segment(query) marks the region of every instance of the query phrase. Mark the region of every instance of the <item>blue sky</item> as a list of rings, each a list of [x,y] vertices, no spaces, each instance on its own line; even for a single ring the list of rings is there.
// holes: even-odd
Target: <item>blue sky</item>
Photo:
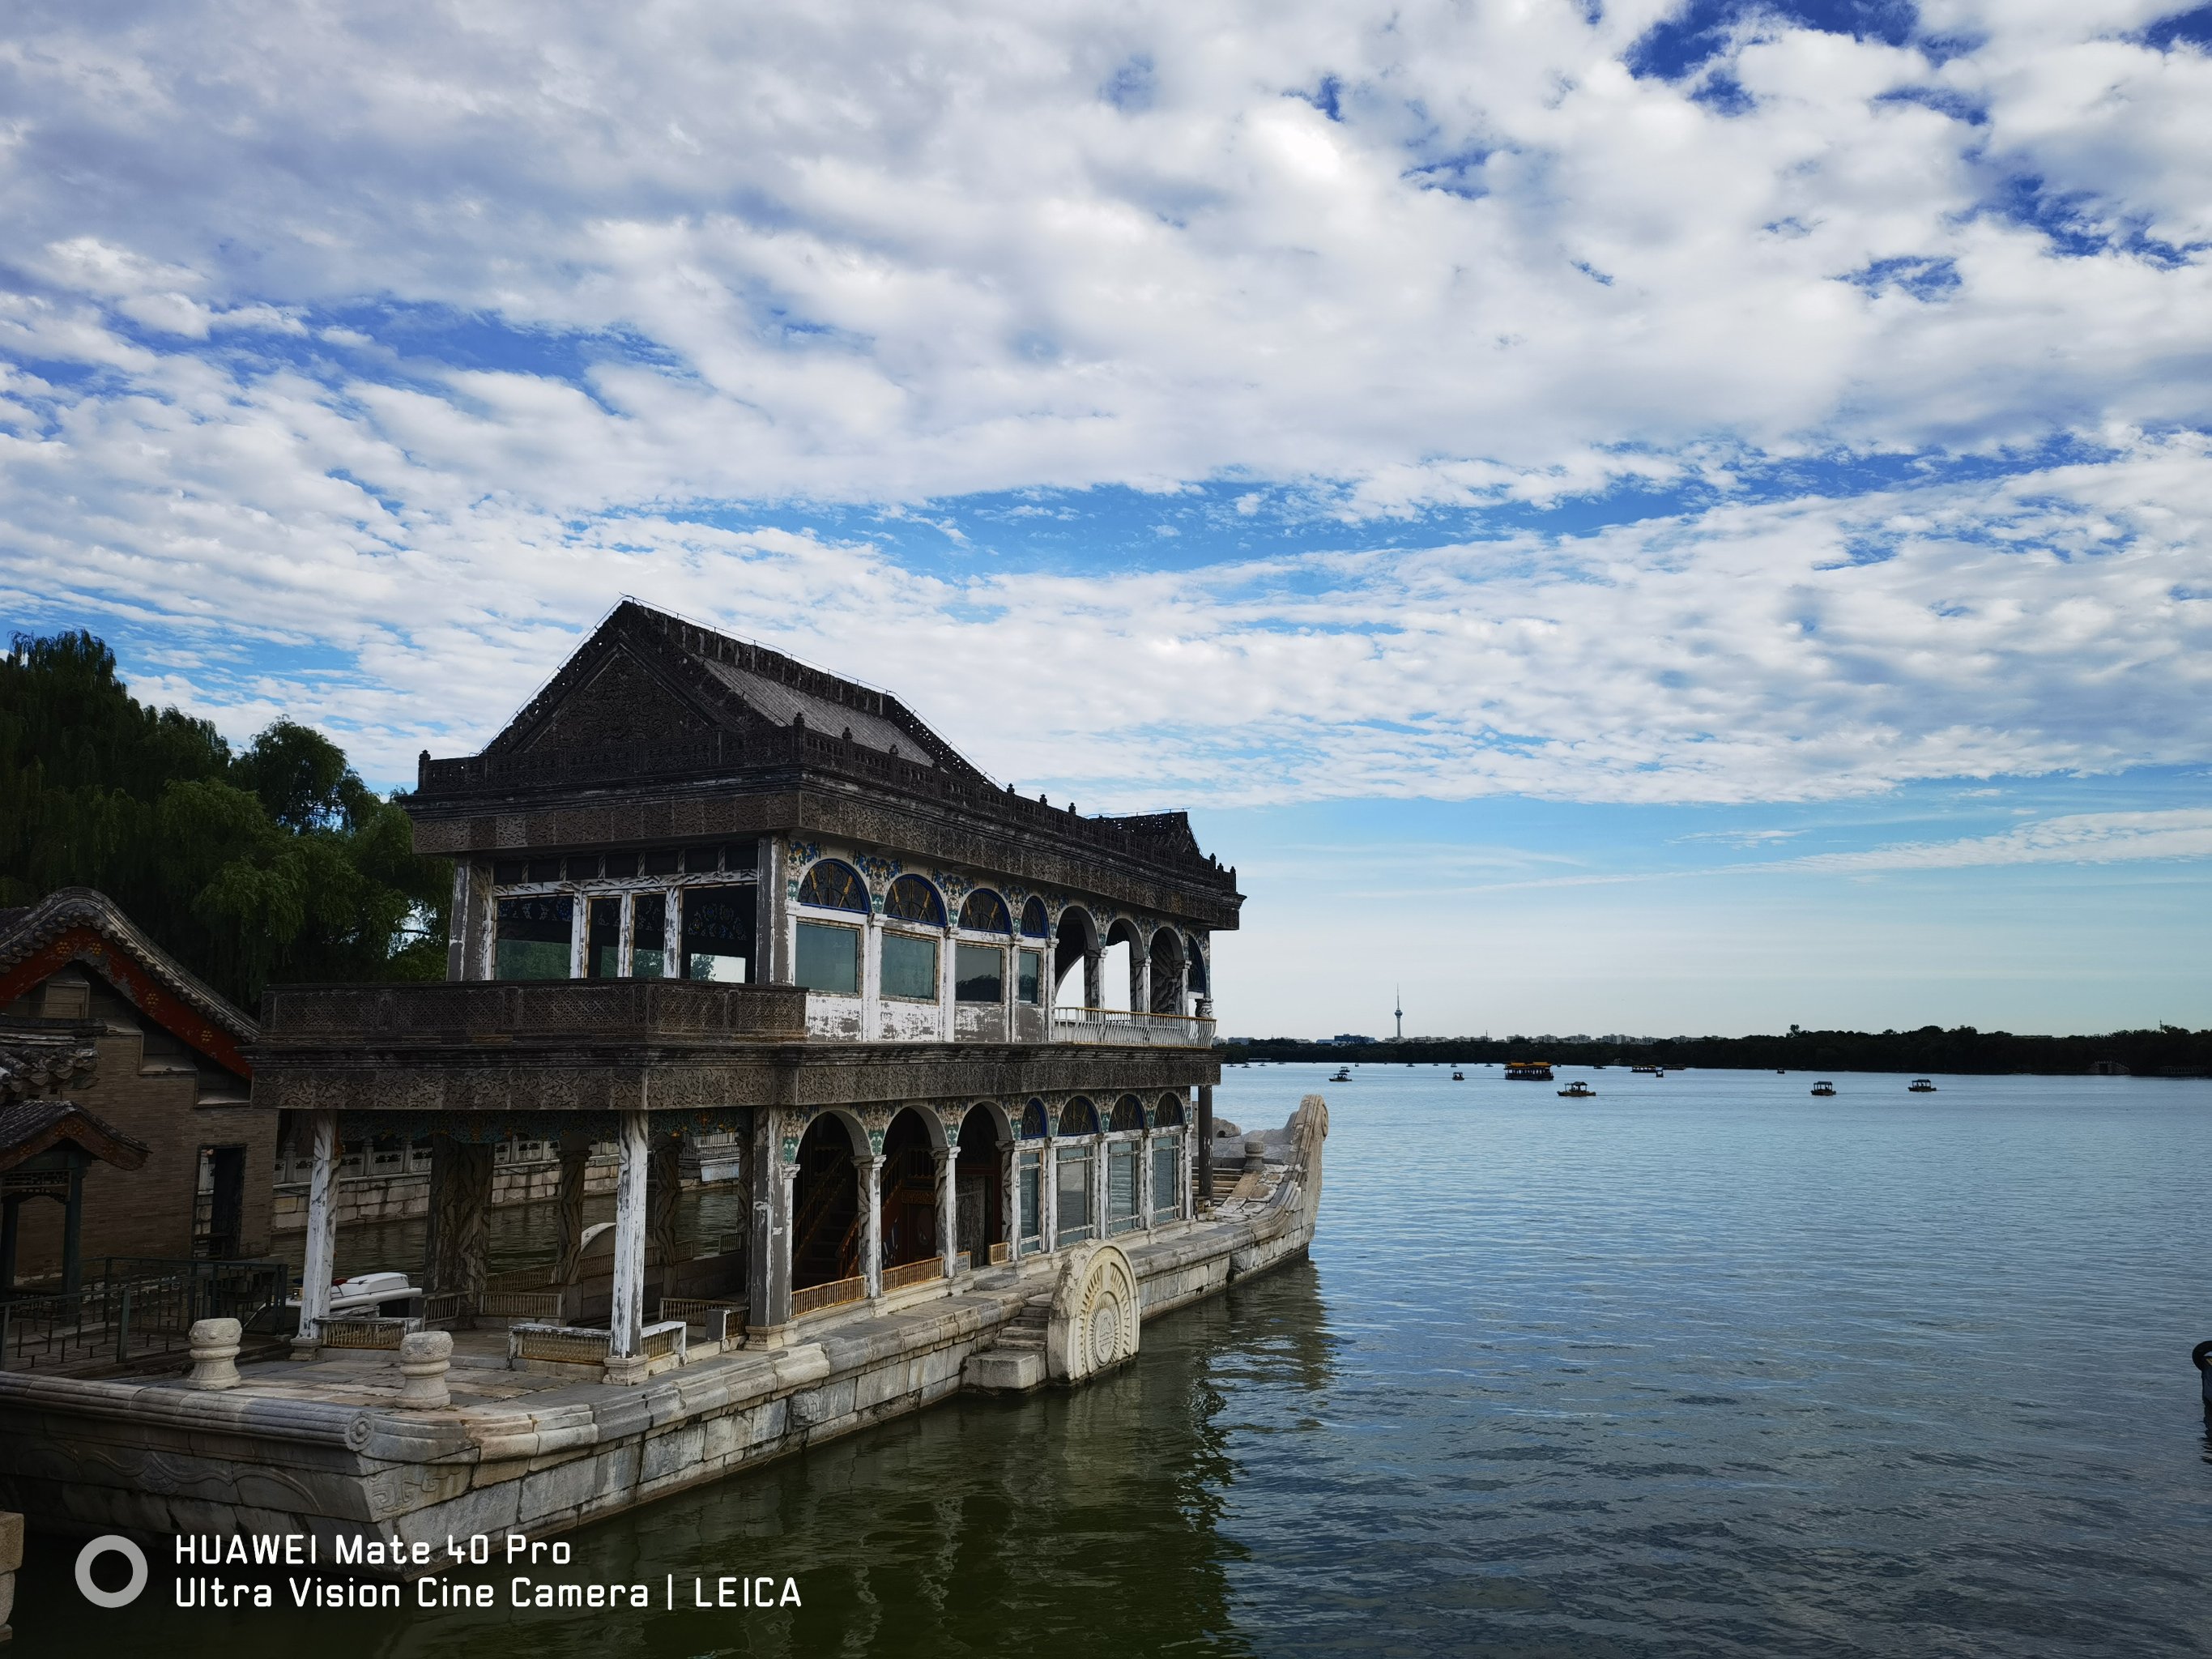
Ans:
[[[92,627],[113,641],[137,688],[246,735],[281,712],[329,728],[379,782],[482,744],[620,594],[633,594],[896,690],[993,775],[1102,811],[1185,805],[1253,896],[1220,978],[1231,1030],[1377,1030],[1398,983],[1417,1030],[1722,1030],[1936,1021],[2056,1030],[2211,1019],[2203,886],[2211,861],[2212,12],[2145,0],[1234,5],[599,7],[485,3],[458,11],[26,3],[1,28],[0,605],[16,628]]]

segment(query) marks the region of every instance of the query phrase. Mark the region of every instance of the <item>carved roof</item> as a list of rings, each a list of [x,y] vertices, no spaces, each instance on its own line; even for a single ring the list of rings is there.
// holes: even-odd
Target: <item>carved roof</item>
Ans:
[[[738,736],[799,726],[975,780],[983,776],[896,698],[758,645],[743,641],[626,599],[483,751],[487,757],[589,750],[623,744],[661,744],[723,733]]]
[[[10,1103],[48,1095],[90,1081],[97,1070],[100,1029],[97,1024],[39,1020],[16,1020],[0,1017],[0,1103]]]
[[[126,1170],[142,1167],[149,1152],[145,1145],[125,1135],[77,1103],[58,1098],[34,1098],[0,1104],[0,1172],[12,1169],[65,1141],[74,1143],[95,1158]]]
[[[91,968],[143,1013],[185,1042],[241,1076],[252,1073],[239,1048],[258,1036],[253,1021],[169,956],[103,894],[87,886],[58,889],[37,904],[0,915],[0,1006],[3,1006],[73,960]]]

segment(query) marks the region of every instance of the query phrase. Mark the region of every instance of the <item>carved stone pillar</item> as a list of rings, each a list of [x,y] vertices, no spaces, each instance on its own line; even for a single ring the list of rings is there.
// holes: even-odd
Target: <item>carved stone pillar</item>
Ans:
[[[1139,1227],[1149,1230],[1154,1224],[1155,1197],[1154,1189],[1154,1132],[1148,1129],[1136,1141],[1138,1162],[1136,1187]]]
[[[884,1159],[878,1155],[857,1160],[860,1178],[860,1203],[863,1222],[862,1268],[866,1295],[872,1299],[881,1295],[881,1173]]]
[[[683,1145],[679,1136],[657,1135],[651,1141],[647,1182],[647,1224],[649,1242],[660,1263],[662,1296],[674,1293],[675,1271],[678,1257],[677,1219],[680,1189],[680,1160]]]
[[[747,1265],[747,1346],[781,1346],[791,1320],[792,1239],[792,1200],[799,1167],[784,1160],[781,1143],[783,1115],[779,1109],[764,1107],[753,1109],[745,1170],[751,1202]]]
[[[1103,985],[1104,971],[1104,955],[1103,951],[1092,950],[1085,953],[1084,994],[1084,1006],[1085,1009],[1098,1009],[1104,1006]]]
[[[610,1360],[637,1358],[641,1352],[643,1308],[648,1145],[647,1113],[640,1109],[621,1113],[617,1142],[621,1159],[617,1182],[609,1352]]]
[[[584,1207],[591,1144],[587,1134],[570,1131],[562,1136],[558,1152],[559,1171],[556,1195],[556,1251],[551,1283],[562,1288],[578,1282],[583,1227]]]
[[[457,1293],[473,1298],[482,1296],[485,1283],[485,1261],[493,1171],[493,1148],[487,1144],[459,1141],[447,1134],[433,1134],[427,1289],[431,1294]]]
[[[334,1279],[338,1146],[336,1112],[319,1110],[308,1115],[312,1162],[301,1291],[301,1315],[295,1346],[311,1350],[319,1344],[320,1322],[329,1316],[331,1286]]]
[[[957,1153],[951,1147],[933,1150],[939,1215],[939,1224],[944,1275],[948,1280],[955,1276],[957,1251]]]
[[[1200,1085],[1197,1090],[1195,1175],[1188,1212],[1194,1216],[1201,1201],[1210,1204],[1212,1187],[1212,1148],[1213,1138],[1213,1104],[1212,1086]]]

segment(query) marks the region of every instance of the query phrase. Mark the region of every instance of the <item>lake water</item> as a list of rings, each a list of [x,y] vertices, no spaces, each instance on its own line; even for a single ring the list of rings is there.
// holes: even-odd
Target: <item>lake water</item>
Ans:
[[[1906,1095],[1903,1078],[1839,1075],[1837,1098],[1809,1098],[1809,1074],[1597,1073],[1587,1103],[1498,1074],[1368,1066],[1339,1085],[1310,1066],[1231,1069],[1216,1109],[1246,1127],[1279,1122],[1306,1091],[1331,1100],[1324,1208],[1311,1259],[1146,1327],[1138,1364],[1085,1391],[1008,1402],[964,1399],[575,1534],[576,1575],[653,1583],[757,1572],[795,1578],[805,1605],[775,1612],[179,1614],[154,1604],[94,1615],[68,1587],[66,1552],[40,1544],[18,1601],[19,1651],[191,1655],[2166,1655],[2212,1651],[2212,1453],[2187,1351],[2212,1328],[2212,1083],[1943,1077],[1935,1096]]]

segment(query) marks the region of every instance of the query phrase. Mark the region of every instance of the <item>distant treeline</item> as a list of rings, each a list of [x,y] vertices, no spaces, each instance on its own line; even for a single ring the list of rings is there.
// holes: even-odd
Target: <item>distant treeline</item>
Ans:
[[[1567,1066],[1656,1064],[1665,1066],[1844,1073],[1847,1072],[2080,1074],[2118,1066],[2136,1075],[2212,1075],[2212,1032],[2169,1026],[2096,1036],[2055,1036],[1931,1026],[1909,1031],[1796,1030],[1779,1036],[1678,1037],[1636,1042],[1462,1038],[1412,1038],[1352,1045],[1276,1038],[1230,1042],[1223,1050],[1224,1059],[1376,1063],[1486,1063],[1540,1059]]]
[[[337,745],[319,732],[280,718],[237,753],[207,720],[138,702],[118,677],[112,652],[89,632],[15,636],[0,663],[0,908],[32,904],[59,886],[84,885],[101,890],[156,942],[250,1013],[270,981],[442,978],[451,865],[415,854],[406,812],[367,787]]]

